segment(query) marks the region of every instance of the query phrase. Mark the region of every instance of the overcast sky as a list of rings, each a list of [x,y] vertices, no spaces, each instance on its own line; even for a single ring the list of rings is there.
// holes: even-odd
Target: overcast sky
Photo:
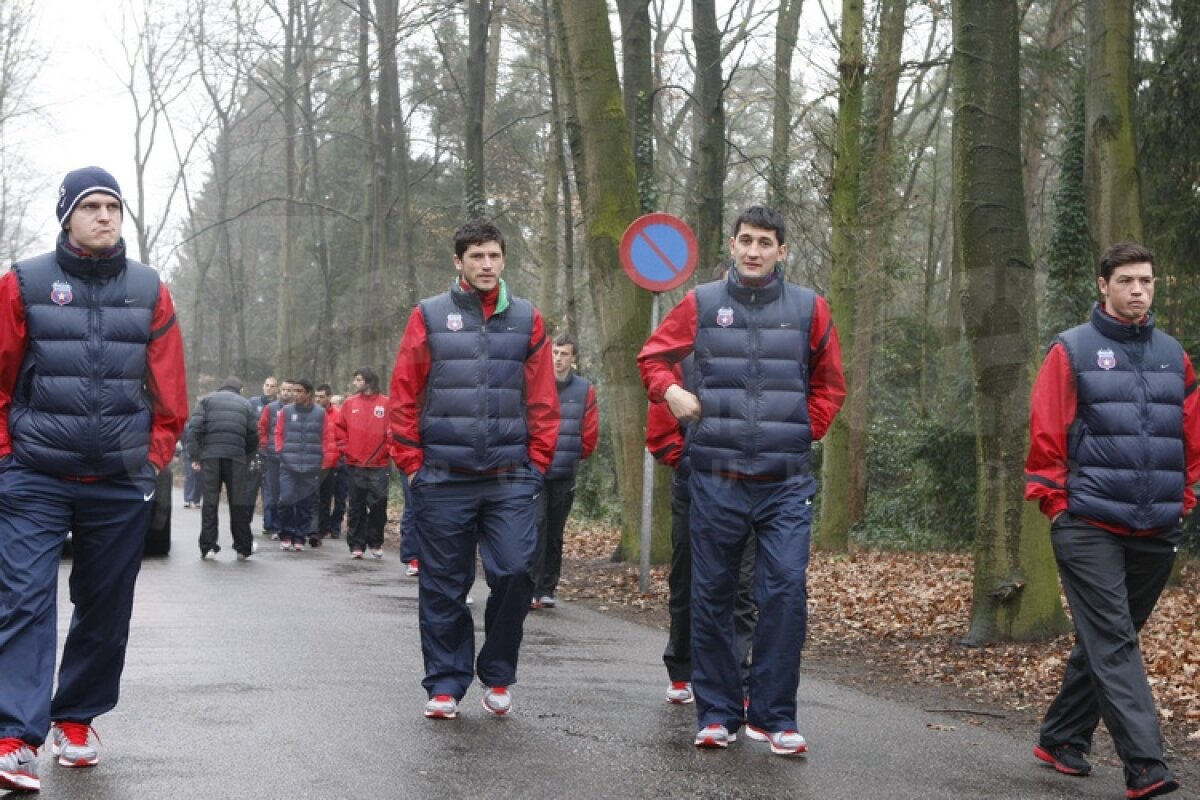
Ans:
[[[112,172],[127,194],[134,184],[132,132],[130,99],[115,72],[123,57],[117,39],[120,3],[96,2],[89,0],[38,0],[34,5],[34,39],[43,59],[36,69],[31,100],[40,108],[40,114],[19,127],[19,146],[40,179],[29,210],[29,221],[40,232],[39,243],[54,236],[56,228],[53,213],[58,185],[66,171],[82,166],[99,165]]]

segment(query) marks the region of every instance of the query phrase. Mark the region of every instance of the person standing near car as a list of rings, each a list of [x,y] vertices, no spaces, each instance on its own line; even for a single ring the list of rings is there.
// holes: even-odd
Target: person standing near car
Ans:
[[[251,474],[251,462],[259,445],[257,423],[251,403],[241,396],[242,381],[234,376],[229,376],[217,391],[202,398],[195,406],[187,427],[187,448],[192,461],[184,467],[201,475],[203,498],[199,544],[202,559],[219,552],[218,535],[218,508],[222,485],[226,492],[231,534],[239,561],[249,558],[253,551],[251,524],[254,509],[256,484]]]
[[[537,542],[537,496],[553,457],[559,427],[557,395],[549,345],[541,315],[529,301],[512,296],[502,278],[506,250],[502,232],[489,220],[476,219],[461,226],[454,235],[454,263],[458,275],[448,291],[421,301],[409,317],[393,370],[389,410],[391,457],[410,480],[419,549],[419,619],[428,698],[423,715],[433,719],[453,719],[475,676],[484,685],[483,706],[489,715],[505,715],[512,709],[509,687],[515,682],[519,652],[533,589],[530,573]],[[485,615],[485,641],[475,657],[474,623],[466,602],[474,575],[477,546],[490,590]]]
[[[1154,255],[1140,244],[1125,242],[1111,246],[1100,259],[1097,283],[1102,301],[1095,303],[1089,321],[1058,335],[1047,353],[1032,389],[1030,444],[1026,462],[1026,494],[1051,521],[1051,541],[1076,633],[1059,693],[1046,712],[1033,755],[1066,775],[1085,776],[1092,770],[1087,758],[1097,724],[1102,718],[1123,763],[1128,798],[1147,798],[1174,791],[1179,785],[1165,763],[1159,719],[1140,650],[1138,634],[1152,612],[1171,572],[1182,536],[1182,518],[1196,507],[1193,485],[1200,479],[1200,407],[1193,364],[1177,340],[1157,328],[1151,308],[1155,290]]]
[[[91,722],[117,704],[128,639],[135,584],[154,507],[157,475],[170,461],[188,415],[183,343],[170,293],[156,271],[127,257],[121,231],[124,207],[118,182],[102,168],[88,167],[68,172],[59,188],[56,215],[61,229],[53,252],[18,262],[0,280],[0,588],[0,790],[40,790],[37,752],[49,736],[51,751],[63,767],[90,767],[99,762],[98,741]],[[72,534],[71,598],[74,608],[55,687],[56,599],[60,554],[69,530]]]

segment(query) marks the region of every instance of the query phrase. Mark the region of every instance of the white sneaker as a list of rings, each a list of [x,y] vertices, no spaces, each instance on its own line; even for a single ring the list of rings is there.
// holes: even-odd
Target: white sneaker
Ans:
[[[757,727],[746,725],[746,737],[752,740],[769,742],[773,754],[788,756],[804,755],[808,750],[805,738],[794,730],[788,730],[771,733]]]
[[[369,551],[372,557],[376,559],[381,559],[384,557],[384,553],[383,548],[370,548]]]
[[[438,695],[429,699],[424,708],[424,717],[434,719],[453,719],[457,717],[458,709],[457,701],[451,695]]]
[[[37,749],[16,738],[9,737],[0,739],[0,792],[4,792],[6,797],[8,791],[35,792],[40,790],[40,779],[38,769],[38,754]]]
[[[674,704],[690,704],[694,702],[694,695],[691,683],[684,681],[676,681],[671,683],[666,693],[666,702]]]
[[[492,687],[487,689],[482,699],[482,704],[485,710],[489,713],[497,716],[501,716],[510,712],[512,708],[512,699],[506,687]]]
[[[699,748],[713,748],[724,749],[737,738],[737,734],[729,732],[725,726],[718,724],[710,724],[697,733],[694,740],[695,746]]]
[[[91,767],[98,763],[98,751],[93,743],[93,739],[98,743],[98,737],[90,724],[65,721],[59,721],[52,724],[49,739],[52,754],[56,756],[59,764],[66,767]]]

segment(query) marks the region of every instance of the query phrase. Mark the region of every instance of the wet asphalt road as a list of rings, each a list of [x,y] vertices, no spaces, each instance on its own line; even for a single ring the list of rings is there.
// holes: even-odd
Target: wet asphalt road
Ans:
[[[694,709],[664,703],[663,633],[574,605],[530,614],[512,715],[493,719],[479,706],[480,690],[470,691],[455,722],[423,719],[416,580],[405,576],[394,550],[382,561],[349,561],[341,541],[301,553],[283,553],[259,535],[259,552],[245,564],[234,561],[222,508],[222,551],[217,562],[201,562],[196,548],[200,511],[183,509],[177,489],[173,554],[146,561],[141,577],[120,706],[95,722],[104,743],[98,768],[66,771],[42,757],[43,799],[120,800],[403,798],[889,798],[1123,798],[1120,771],[1103,765],[1088,779],[1066,778],[1032,761],[1029,740],[973,726],[963,720],[885,701],[807,675],[800,685],[801,728],[812,752],[799,760],[772,756],[766,745],[741,739],[727,751],[698,751],[690,744],[695,727]],[[60,639],[69,618],[65,562],[61,574]],[[486,588],[480,582],[474,590],[476,623],[480,626]]]

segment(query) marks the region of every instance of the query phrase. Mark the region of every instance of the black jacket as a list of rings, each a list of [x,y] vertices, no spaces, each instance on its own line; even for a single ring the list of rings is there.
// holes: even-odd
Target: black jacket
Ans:
[[[258,445],[257,420],[250,402],[228,386],[204,397],[196,405],[189,420],[187,444],[189,456],[194,460],[218,459],[223,458],[244,461],[256,452]]]

